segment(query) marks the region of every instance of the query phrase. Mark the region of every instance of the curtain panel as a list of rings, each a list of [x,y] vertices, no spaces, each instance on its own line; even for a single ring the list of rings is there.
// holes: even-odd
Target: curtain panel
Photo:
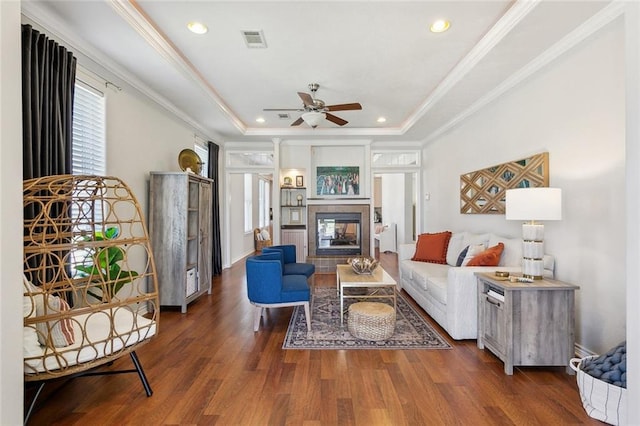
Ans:
[[[65,48],[25,23],[22,27],[22,81],[23,103],[23,180],[58,174],[71,174],[72,130],[73,107],[76,67],[76,58]]]
[[[213,224],[212,229],[212,275],[220,275],[222,271],[221,244],[220,218],[219,187],[219,146],[209,140],[208,145],[209,156],[208,161],[209,172],[208,177],[214,180],[212,199]]]

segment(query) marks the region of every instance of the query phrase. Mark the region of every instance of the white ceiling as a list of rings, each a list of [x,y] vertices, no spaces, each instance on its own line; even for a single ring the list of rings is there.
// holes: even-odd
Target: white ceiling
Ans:
[[[427,141],[443,133],[477,109],[516,84],[609,21],[610,1],[394,1],[114,1],[22,1],[23,15],[69,46],[83,66],[124,87],[140,90],[194,126],[203,136],[222,141],[269,140],[273,137],[294,138],[368,138],[391,141]],[[329,104],[360,102],[363,110],[333,113],[350,122],[343,127],[327,122],[313,130],[305,124],[291,128],[300,113],[292,110],[290,119],[280,120],[276,112],[263,112],[264,108],[302,108],[302,103],[296,92],[309,92],[308,83],[320,83],[317,97]],[[268,48],[247,48],[242,36],[242,30],[262,30]],[[427,26],[438,17],[452,21],[449,32],[433,35]],[[195,20],[204,22],[210,30],[200,37],[186,30],[186,23]],[[375,121],[380,115],[388,119],[382,125]],[[258,116],[267,120],[262,124],[255,122]]]

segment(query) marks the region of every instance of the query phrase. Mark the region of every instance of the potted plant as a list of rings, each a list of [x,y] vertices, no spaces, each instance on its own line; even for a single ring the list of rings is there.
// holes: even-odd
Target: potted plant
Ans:
[[[94,282],[107,283],[103,288],[103,293],[100,295],[90,290],[86,293],[103,302],[107,302],[113,298],[122,288],[126,284],[132,281],[139,274],[135,271],[123,270],[119,264],[125,257],[125,250],[121,247],[110,244],[90,249],[85,261],[91,259],[89,264],[77,265],[75,268],[82,277],[90,277],[90,281]],[[92,237],[83,237],[85,241],[107,241],[117,239],[120,230],[116,227],[109,227],[104,232],[100,231],[96,231]]]

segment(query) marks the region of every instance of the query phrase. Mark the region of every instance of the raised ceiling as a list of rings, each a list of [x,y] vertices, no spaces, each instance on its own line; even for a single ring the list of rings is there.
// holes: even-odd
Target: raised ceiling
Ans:
[[[569,49],[616,17],[616,4],[608,1],[363,1],[81,1],[22,1],[23,15],[61,41],[78,55],[82,66],[126,88],[137,89],[182,117],[205,136],[222,141],[269,140],[273,138],[365,138],[388,141],[429,141],[444,132]],[[314,130],[305,124],[294,127],[289,126],[301,113],[289,110],[290,118],[280,119],[277,112],[264,112],[264,108],[302,108],[302,102],[296,92],[309,92],[308,83],[320,83],[317,97],[329,104],[360,102],[363,110],[334,113],[350,123],[341,127],[327,121]],[[247,48],[242,31],[262,30],[267,48]],[[443,34],[430,33],[429,24],[440,17],[451,21],[451,28]],[[203,35],[192,34],[185,25],[192,20],[205,23],[210,31]],[[387,119],[383,124],[376,121],[381,115]],[[264,118],[264,123],[255,122],[258,117]]]

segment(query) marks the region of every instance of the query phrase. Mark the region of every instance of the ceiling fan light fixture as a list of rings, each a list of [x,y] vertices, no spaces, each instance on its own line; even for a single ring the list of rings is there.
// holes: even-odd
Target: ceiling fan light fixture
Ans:
[[[430,31],[434,33],[440,33],[444,32],[448,30],[450,26],[450,22],[446,20],[441,19],[434,22],[430,25]]]
[[[200,22],[194,21],[187,23],[187,28],[193,33],[201,35],[207,33],[208,29],[206,25]]]
[[[301,116],[305,123],[306,123],[313,128],[315,128],[326,119],[326,114],[321,112],[313,111],[311,112],[307,112],[303,114]]]

